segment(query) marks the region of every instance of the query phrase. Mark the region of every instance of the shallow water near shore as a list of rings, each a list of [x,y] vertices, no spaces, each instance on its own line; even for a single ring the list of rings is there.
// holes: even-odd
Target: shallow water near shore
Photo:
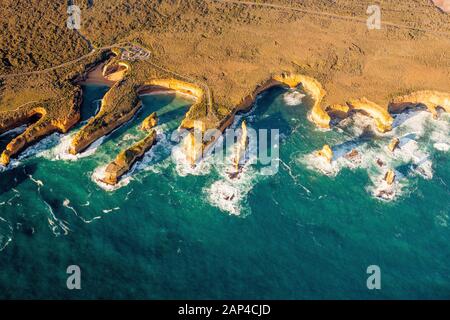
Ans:
[[[274,175],[262,175],[258,164],[246,166],[237,181],[230,179],[226,173],[230,166],[211,154],[195,172],[179,163],[172,149],[176,144],[163,134],[176,129],[192,101],[173,95],[142,96],[143,107],[132,120],[106,137],[85,157],[69,160],[60,156],[65,136],[55,135],[37,149],[42,150],[19,160],[16,166],[0,173],[0,298],[20,298],[257,299],[313,299],[450,298],[450,234],[449,230],[450,188],[449,116],[444,114],[437,122],[419,111],[395,120],[398,126],[391,135],[367,135],[365,126],[343,123],[331,131],[318,130],[307,120],[308,98],[276,87],[261,95],[252,111],[239,117],[233,126],[238,127],[243,119],[254,129],[279,129],[279,171]],[[117,189],[107,190],[95,180],[95,173],[122,150],[145,136],[138,128],[143,119],[153,111],[157,111],[160,121],[157,129],[160,141],[133,169]],[[402,177],[396,198],[385,202],[373,195],[381,170],[373,165],[377,156],[392,165]],[[94,114],[105,89],[96,85],[84,89],[83,120]],[[337,155],[332,169],[317,165],[311,154],[327,143]],[[74,263],[82,269],[82,290],[68,290],[66,268]],[[368,265],[379,265],[382,273],[382,290],[368,290],[366,286]],[[401,152],[392,156],[384,148],[394,134],[403,137]],[[342,158],[349,149],[356,148],[362,155],[359,164],[353,165]],[[223,190],[238,195],[231,200],[223,198]]]

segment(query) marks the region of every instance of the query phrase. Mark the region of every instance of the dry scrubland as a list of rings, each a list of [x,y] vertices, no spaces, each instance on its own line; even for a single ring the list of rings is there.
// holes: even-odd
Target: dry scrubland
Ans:
[[[203,91],[202,100],[188,114],[189,119],[206,118],[210,126],[217,126],[224,122],[234,109],[255,92],[255,88],[277,74],[301,74],[317,79],[326,91],[323,105],[342,104],[352,98],[366,98],[386,108],[393,97],[421,90],[450,91],[450,16],[439,10],[429,0],[393,1],[380,1],[385,24],[381,30],[368,30],[365,23],[367,8],[371,1],[344,0],[340,1],[321,0],[293,1],[284,0],[256,1],[262,4],[272,4],[277,7],[247,5],[213,0],[124,1],[120,0],[96,1],[89,7],[86,1],[76,1],[82,8],[82,25],[81,34],[65,27],[67,17],[65,4],[56,4],[52,1],[4,1],[0,5],[1,24],[0,71],[6,75],[35,70],[42,70],[80,57],[89,53],[91,44],[97,48],[123,42],[137,43],[151,51],[151,60],[130,63],[130,69],[123,80],[115,84],[108,93],[101,111],[78,136],[73,152],[78,152],[97,136],[106,133],[129,117],[138,104],[137,91],[140,86],[152,83],[152,79],[174,79],[186,82]],[[70,125],[59,126],[64,118],[78,113],[76,99],[77,87],[72,81],[95,64],[109,57],[107,50],[98,50],[79,61],[48,72],[2,79],[0,95],[0,130],[4,131],[30,119],[36,107],[43,107],[47,113],[39,119],[44,127],[52,125],[47,131],[68,129]],[[11,146],[16,149],[34,141],[37,132],[26,132],[24,141]],[[116,56],[110,63],[118,63],[120,59]],[[290,6],[297,10],[288,10],[282,6]]]

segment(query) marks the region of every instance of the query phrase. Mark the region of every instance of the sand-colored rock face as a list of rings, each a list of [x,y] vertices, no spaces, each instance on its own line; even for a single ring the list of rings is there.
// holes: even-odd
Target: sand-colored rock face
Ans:
[[[420,91],[412,93],[411,94],[394,98],[390,104],[389,107],[390,112],[396,113],[400,113],[406,109],[406,108],[413,107],[420,105],[425,105],[429,111],[433,114],[433,117],[438,118],[438,108],[442,108],[446,112],[450,113],[450,94],[442,92],[427,90],[429,91]]]
[[[291,88],[296,88],[300,86],[306,93],[310,95],[314,103],[310,113],[310,120],[314,122],[319,128],[329,128],[330,124],[331,118],[323,108],[321,103],[326,93],[319,82],[313,78],[298,74],[288,74],[284,73],[272,77],[263,83],[257,86],[253,92],[242,99],[240,103],[233,109],[231,113],[222,120],[217,128],[222,132],[231,125],[237,112],[249,110],[253,104],[257,96],[263,92],[275,86],[287,86]],[[214,141],[198,141],[200,136],[198,137],[191,133],[186,138],[183,144],[183,150],[187,158],[193,164],[198,161],[206,149]],[[197,127],[201,133],[212,126],[208,121],[194,120],[198,118],[192,113],[196,106],[192,106],[190,110],[186,115],[180,127],[191,129]],[[154,84],[173,89],[178,90],[180,82],[176,81],[174,85],[170,82],[158,80],[153,82]],[[196,91],[191,92],[200,100],[204,98],[203,90],[199,87]],[[186,90],[186,84],[182,84],[181,90]]]
[[[394,152],[397,147],[398,147],[400,142],[399,138],[395,137],[397,138],[393,138],[390,143],[389,142],[388,149],[392,152]]]
[[[191,129],[195,126],[194,122],[198,117],[193,113],[196,108],[196,105],[206,103],[204,90],[199,86],[195,84],[183,81],[173,78],[169,78],[167,79],[153,79],[145,82],[142,87],[140,91],[145,91],[150,90],[147,88],[155,87],[159,87],[168,89],[183,93],[193,97],[197,100],[195,104],[191,107],[185,116],[180,126],[181,128]]]
[[[33,52],[15,52],[16,57],[25,63],[12,66],[0,63],[5,75],[31,70],[47,70],[33,76],[14,77],[2,82],[0,101],[1,112],[10,112],[28,102],[66,97],[66,84],[77,75],[86,71],[84,67],[104,60],[109,54],[105,48],[113,44],[117,58],[105,72],[112,87],[100,114],[77,135],[71,152],[76,153],[85,148],[97,138],[107,133],[132,117],[137,107],[136,89],[147,80],[173,78],[193,83],[200,88],[205,97],[188,113],[181,127],[193,129],[195,120],[203,120],[205,128],[226,128],[233,120],[233,115],[242,98],[251,94],[257,84],[263,83],[273,75],[285,71],[274,83],[295,86],[300,83],[315,99],[309,118],[322,128],[330,127],[329,117],[347,117],[345,99],[365,96],[373,101],[387,102],[385,98],[409,88],[423,88],[424,84],[433,89],[447,91],[450,85],[448,58],[448,16],[440,12],[425,0],[409,1],[383,1],[386,22],[408,25],[406,28],[391,26],[384,32],[368,31],[364,23],[356,23],[350,19],[339,19],[339,16],[365,20],[367,15],[356,0],[327,1],[291,1],[285,0],[230,3],[223,1],[150,1],[144,6],[129,6],[126,22],[119,18],[123,10],[122,1],[112,0],[106,3],[99,2],[85,12],[90,22],[76,34],[68,33],[83,42],[95,43],[97,47],[91,56],[83,56],[91,50],[71,50],[82,46],[34,46],[36,38],[31,28],[24,28],[23,45]],[[46,8],[47,2],[40,1],[29,7],[41,12],[47,20],[55,17]],[[49,29],[45,31],[47,38],[63,37],[65,28]],[[137,60],[128,60],[124,51],[134,52],[132,47],[143,52]],[[48,115],[48,132],[56,125],[51,122],[62,117]],[[304,13],[298,8],[319,12],[329,12],[336,16]],[[15,24],[4,25],[6,34],[15,34]],[[6,50],[15,51],[14,37],[10,37]],[[322,83],[307,78],[293,75],[298,73],[316,77]],[[152,23],[142,24],[142,16],[155,18]],[[186,21],[196,20],[194,28],[186,27]],[[105,22],[107,16],[109,28],[97,28]],[[429,30],[411,33],[411,27]],[[70,107],[61,105],[60,110],[64,114]],[[118,60],[129,61],[129,69]],[[440,5],[449,0],[435,0],[436,4]],[[30,12],[25,11],[20,14],[31,17]],[[26,57],[28,53],[33,53],[33,60]],[[137,43],[124,43],[131,38]],[[255,97],[249,97],[249,106]],[[340,105],[327,106],[328,102]],[[62,65],[56,69],[46,68]],[[113,81],[122,83],[116,86]]]
[[[317,156],[323,158],[329,163],[331,163],[333,158],[333,152],[329,145],[324,145],[324,146],[322,149],[322,150],[317,151]]]
[[[7,166],[10,162],[11,158],[17,155],[29,146],[43,138],[55,132],[65,133],[80,120],[79,106],[81,105],[81,90],[78,89],[73,91],[71,99],[54,102],[55,106],[48,108],[37,106],[24,112],[19,109],[14,112],[9,113],[8,116],[0,119],[0,133],[20,126],[24,124],[28,124],[27,130],[13,139],[12,139],[0,156],[0,165]],[[56,103],[67,103],[73,106],[68,111],[60,114],[56,112]],[[48,112],[49,109],[53,111]]]
[[[353,110],[361,111],[371,116],[375,121],[376,127],[380,132],[384,133],[388,131],[392,130],[393,119],[387,110],[375,103],[370,101],[365,98],[360,99],[353,99],[348,102],[349,107]]]
[[[283,75],[274,77],[274,80],[278,81],[283,84],[285,84],[292,88],[295,88],[301,85],[305,92],[311,96],[314,101],[314,104],[310,112],[310,118],[318,127],[323,128],[330,128],[330,124],[331,118],[322,106],[322,101],[326,94],[326,92],[323,88],[319,81],[311,77],[306,76],[298,74],[293,74],[289,75],[283,74]]]
[[[342,119],[347,118],[351,109],[350,108],[347,104],[335,104],[328,106],[326,109],[326,111],[331,117],[336,118]]]
[[[237,144],[236,156],[234,160],[234,164],[236,172],[240,171],[239,170],[240,162],[243,157],[244,157],[248,144],[248,137],[247,126],[245,121],[243,121],[241,127],[241,135],[240,139]]]
[[[108,165],[105,170],[105,174],[102,181],[108,184],[113,185],[117,184],[121,176],[128,172],[136,161],[141,157],[155,144],[156,140],[156,131],[152,130],[144,139],[138,142],[129,148],[119,153],[115,160]]]
[[[182,149],[187,161],[193,165],[202,157],[205,149],[205,145],[202,140],[202,135],[201,131],[197,130],[196,132],[190,132],[184,139],[182,143]]]
[[[97,115],[90,119],[87,124],[78,131],[72,140],[68,151],[72,154],[77,154],[81,152],[91,145],[95,141],[103,136],[108,134],[118,127],[131,119],[139,109],[140,104],[139,101],[138,96],[135,92],[133,83],[125,81],[121,81],[115,83],[104,96],[101,102],[100,110]],[[118,110],[115,112],[111,112],[111,110]]]
[[[151,115],[144,119],[141,126],[141,130],[144,131],[150,132],[158,123],[158,118],[156,112],[153,112]]]
[[[392,185],[394,182],[396,177],[395,172],[391,169],[389,169],[386,173],[384,179],[388,185]]]

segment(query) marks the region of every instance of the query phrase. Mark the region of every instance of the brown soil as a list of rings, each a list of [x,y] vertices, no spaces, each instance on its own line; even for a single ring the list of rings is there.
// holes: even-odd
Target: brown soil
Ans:
[[[256,85],[266,82],[272,75],[285,72],[302,74],[316,78],[326,90],[325,104],[341,104],[352,98],[365,98],[385,108],[393,97],[423,90],[450,91],[450,17],[427,0],[415,0],[405,3],[393,0],[379,1],[382,12],[382,30],[369,30],[365,24],[367,7],[372,1],[344,0],[340,1],[308,0],[297,3],[289,0],[258,1],[258,6],[244,1],[185,0],[181,1],[173,0],[155,3],[138,1],[111,0],[107,2],[95,2],[92,8],[82,7],[82,35],[72,34],[76,41],[88,39],[97,46],[105,46],[124,41],[136,42],[151,51],[151,60],[132,62],[132,69],[122,82],[112,87],[107,99],[110,103],[101,115],[108,123],[107,130],[93,125],[86,130],[87,135],[96,135],[95,131],[105,132],[114,127],[113,121],[125,118],[137,104],[136,86],[155,78],[175,78],[192,83],[204,89],[206,95],[212,97],[212,111],[206,105],[199,109],[200,115],[193,114],[189,116],[210,116],[218,121],[229,113],[255,90]],[[0,111],[19,110],[24,114],[37,104],[49,109],[53,104],[41,104],[49,99],[68,98],[75,91],[69,81],[87,69],[86,64],[101,60],[103,56],[99,53],[73,65],[36,75],[1,79]],[[16,65],[10,66],[4,58],[2,68],[8,75],[32,69],[43,70],[49,66],[48,59],[35,59],[32,65],[25,59],[17,59]],[[8,21],[4,30],[21,36],[28,49],[20,51],[22,56],[34,52],[33,41],[21,34],[34,33],[28,29],[16,30]],[[53,10],[50,17],[61,28],[49,29],[49,33],[66,35],[68,30],[63,27],[68,16],[64,9],[59,14]],[[37,7],[41,15],[46,16],[45,6],[51,1],[39,1],[19,12],[19,18],[25,19]],[[84,47],[71,45],[58,49],[62,55],[72,58],[88,52]],[[71,105],[61,105],[52,114],[70,114]],[[54,49],[49,44],[39,48],[48,58]],[[18,49],[7,41],[1,52]],[[12,119],[10,112],[1,112],[0,119]],[[0,132],[8,129],[1,124],[9,121],[1,120]],[[55,58],[54,66],[62,62]]]

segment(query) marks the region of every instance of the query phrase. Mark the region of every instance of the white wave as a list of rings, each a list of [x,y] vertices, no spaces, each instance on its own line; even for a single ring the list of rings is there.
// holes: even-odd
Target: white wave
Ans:
[[[157,173],[161,173],[163,169],[167,168],[169,166],[170,156],[170,151],[172,148],[172,143],[168,138],[165,133],[167,126],[163,124],[155,128],[157,135],[157,140],[155,145],[149,150],[145,153],[141,160],[140,160],[135,164],[135,168],[132,170],[143,171],[151,171]],[[162,161],[164,157],[167,157],[166,161]]]
[[[55,147],[45,154],[46,157],[52,160],[58,160],[73,161],[93,155],[97,150],[100,145],[104,142],[105,136],[100,138],[95,141],[84,151],[75,155],[69,153],[69,148],[71,144],[73,138],[76,132],[69,134],[58,134],[58,143]]]
[[[403,187],[405,186],[402,182],[403,176],[399,172],[395,171],[396,178],[393,184],[389,185],[384,179],[384,174],[379,176],[374,179],[372,178],[373,186],[368,188],[368,190],[371,190],[373,195],[377,198],[384,201],[392,201],[396,199],[401,195]]]
[[[223,211],[229,212],[231,214],[236,215],[240,215],[240,202],[242,199],[242,193],[240,189],[230,183],[227,183],[227,181],[220,180],[213,183],[210,188],[205,191],[208,193],[210,203],[216,206]]]
[[[240,167],[237,173],[234,161],[237,152],[236,145],[232,146],[232,152],[226,152],[226,156],[224,159],[221,155],[210,158],[215,168],[217,168],[220,178],[211,184],[212,185],[204,189],[204,193],[207,195],[207,199],[210,204],[217,207],[221,210],[230,214],[243,216],[243,213],[250,213],[250,209],[245,204],[248,195],[262,174],[253,168],[252,164],[256,163],[257,154],[255,148],[258,147],[254,144],[249,144],[249,148],[243,156],[244,161],[240,161]]]
[[[157,135],[157,142],[151,149],[146,152],[140,160],[136,161],[128,172],[120,178],[118,183],[115,185],[111,185],[107,184],[102,181],[105,176],[105,170],[107,165],[102,166],[95,169],[91,177],[91,181],[92,180],[103,189],[107,191],[114,191],[127,185],[131,182],[133,174],[137,171],[143,171],[141,170],[149,171],[153,169],[156,172],[160,172],[156,167],[157,165],[153,163],[158,160],[160,156],[164,156],[164,153],[170,149],[170,143],[164,133],[165,126],[163,125],[155,128]],[[168,167],[168,163],[167,163],[162,166]]]
[[[0,172],[7,171],[17,167],[21,166],[24,160],[31,157],[35,156],[39,157],[45,155],[48,149],[52,147],[55,143],[59,134],[58,133],[54,133],[41,140],[25,149],[17,158],[11,158],[10,163],[6,166],[0,165]]]
[[[446,143],[434,143],[434,148],[440,151],[447,152],[450,150],[450,145]]]
[[[375,155],[371,148],[365,143],[359,145],[351,143],[347,144],[341,144],[332,148],[333,152],[333,158],[331,162],[329,162],[323,157],[317,156],[317,150],[298,159],[299,162],[304,164],[307,168],[324,174],[330,176],[335,176],[344,168],[354,169],[359,168],[369,168],[374,160]],[[377,155],[380,160],[386,161],[381,155]],[[351,155],[352,151],[355,154]]]
[[[408,110],[400,114],[394,115],[393,134],[402,135],[408,133],[414,133],[418,138],[423,136],[425,132],[426,128],[426,123],[432,119],[432,115],[428,112],[423,110]]]
[[[357,112],[352,115],[352,116],[347,118],[343,120],[339,123],[339,127],[345,128],[350,131],[351,135],[356,137],[362,135],[368,130],[375,135],[381,135],[376,128],[374,120],[370,117],[364,114]]]
[[[103,209],[102,212],[105,213],[110,213],[114,211],[120,210],[120,207],[114,207],[116,208],[108,209]]]
[[[12,240],[13,236],[13,229],[11,225],[8,221],[1,217],[0,218],[0,252],[4,250],[9,244]]]
[[[10,163],[6,166],[0,165],[0,172],[3,172],[11,170],[11,169],[19,167],[22,164],[21,161],[20,161],[16,159],[11,159]]]
[[[393,169],[400,166],[407,168],[409,163],[408,177],[420,176],[425,179],[433,179],[433,165],[430,147],[443,151],[448,151],[450,147],[448,144],[450,132],[450,126],[446,115],[442,115],[440,120],[434,120],[429,112],[421,110],[418,111],[409,111],[395,116],[394,127],[393,131],[382,135],[369,143],[355,138],[362,134],[369,124],[367,121],[374,121],[364,116],[360,116],[340,125],[347,128],[350,133],[349,140],[333,147],[333,160],[330,164],[324,159],[316,156],[316,152],[299,157],[298,161],[305,164],[310,170],[314,170],[330,176],[335,176],[344,168],[365,168],[374,186],[369,187],[370,192],[388,200],[396,200],[402,189],[409,184],[405,177],[398,183],[388,187],[379,174],[389,168]],[[389,151],[387,147],[392,137],[399,137],[400,141],[399,146],[394,152]],[[358,157],[346,157],[351,150],[357,150]]]
[[[51,206],[44,199],[43,201],[46,206],[48,210],[49,215],[47,216],[47,220],[49,224],[49,226],[55,236],[60,236],[61,234],[66,235],[71,231],[70,229],[67,221],[60,219],[57,218]]]
[[[299,105],[301,104],[303,99],[306,95],[298,91],[290,91],[283,94],[283,100],[286,105],[291,106]]]
[[[249,208],[245,204],[248,194],[255,184],[255,181],[257,174],[250,166],[244,166],[239,174],[234,178],[230,178],[226,172],[226,176],[214,182],[210,187],[204,188],[204,192],[207,196],[207,199],[210,204],[219,208],[219,209],[232,215],[242,216],[245,213],[249,213]]]
[[[129,140],[133,141],[137,140],[139,137],[130,133],[127,133],[123,136],[122,141],[131,141]]]
[[[181,144],[173,147],[171,155],[172,160],[175,164],[178,175],[184,177],[190,175],[194,175],[198,176],[202,175],[206,175],[210,173],[212,166],[212,158],[210,154],[206,154],[203,158],[194,165],[187,159],[185,154],[183,150],[183,146]]]
[[[447,212],[443,210],[436,216],[436,220],[437,224],[443,227],[448,227],[449,216]]]
[[[433,144],[434,148],[439,151],[446,152],[450,150],[450,143],[449,145],[450,137],[450,114],[442,114],[439,119],[433,122],[432,127],[432,133],[430,136],[430,140]]]

